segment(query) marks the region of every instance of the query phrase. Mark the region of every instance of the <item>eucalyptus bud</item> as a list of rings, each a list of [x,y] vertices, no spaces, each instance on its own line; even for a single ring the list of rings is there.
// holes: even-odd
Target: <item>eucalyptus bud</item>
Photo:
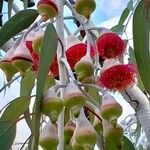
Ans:
[[[63,104],[62,100],[58,97],[53,87],[49,89],[44,95],[44,97],[42,101],[42,107],[41,109],[42,113],[46,115],[47,116],[49,116],[53,124],[54,123],[58,120],[58,117],[61,112],[63,108]]]
[[[59,141],[56,128],[53,124],[49,123],[47,123],[44,128],[43,127],[41,134],[40,132],[39,144],[44,150],[48,150],[52,149],[50,150],[56,150],[57,148],[57,144],[58,146]]]

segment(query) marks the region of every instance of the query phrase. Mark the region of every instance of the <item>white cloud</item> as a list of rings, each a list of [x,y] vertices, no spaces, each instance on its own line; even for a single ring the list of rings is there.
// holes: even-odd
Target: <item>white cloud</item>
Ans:
[[[116,17],[112,17],[112,18],[107,20],[103,22],[98,26],[103,27],[104,27],[109,29],[116,25],[117,25],[119,18],[119,16],[114,16]]]
[[[102,0],[96,0],[97,7],[97,11],[102,10],[102,11],[108,18],[116,15],[121,13],[123,9],[124,8],[125,8],[128,2],[128,0],[108,0],[110,1]]]

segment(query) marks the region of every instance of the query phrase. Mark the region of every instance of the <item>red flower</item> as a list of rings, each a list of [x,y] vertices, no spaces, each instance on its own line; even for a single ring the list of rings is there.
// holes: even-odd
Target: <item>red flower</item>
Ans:
[[[39,56],[37,53],[36,54],[32,47],[32,41],[26,41],[26,46],[30,52],[31,55],[33,59],[33,70],[36,71],[38,70]]]
[[[85,56],[87,49],[86,51],[87,45],[84,43],[81,43],[77,44],[69,48],[66,52],[66,54],[67,60],[71,68],[72,69],[73,69],[76,63],[84,56]],[[34,61],[33,69],[36,71],[38,70],[39,56],[37,53],[36,54],[32,48],[32,41],[26,41],[26,45],[29,50],[32,57]],[[50,74],[51,74],[55,77],[57,77],[59,74],[58,64],[57,60],[57,56],[55,56],[53,61],[50,67]],[[94,58],[95,53],[94,48],[91,48],[91,57],[93,56]]]
[[[57,77],[59,74],[58,64],[57,59],[57,54],[54,58],[52,63],[50,67],[50,74],[55,77]]]
[[[106,59],[114,58],[118,57],[122,55],[125,49],[125,43],[117,34],[113,33],[106,33],[104,34],[98,38],[97,42],[97,46],[98,50],[100,56],[105,59],[108,58]]]
[[[68,49],[67,48],[66,54],[67,60],[70,65],[71,68],[73,69],[75,65],[86,53],[86,46],[87,48],[86,44],[82,43],[78,43],[80,44],[77,44],[73,46]]]
[[[66,54],[67,60],[71,68],[72,69],[73,69],[75,65],[86,53],[86,44],[82,43],[78,43],[80,44],[77,44],[69,48],[66,52]],[[59,75],[59,71],[58,67],[57,56],[55,56],[55,57],[50,68],[51,74],[56,77]]]
[[[109,68],[103,71],[102,72],[98,79],[97,83],[98,85],[103,87],[112,91],[116,91],[116,90],[120,91],[124,91],[125,90],[130,86],[132,86],[135,82],[135,78],[137,74],[137,71],[135,65],[129,64],[127,65],[116,65]]]

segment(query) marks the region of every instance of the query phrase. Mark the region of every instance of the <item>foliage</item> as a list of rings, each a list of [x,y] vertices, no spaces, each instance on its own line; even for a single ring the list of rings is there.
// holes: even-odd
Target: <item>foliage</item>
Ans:
[[[0,91],[7,91],[6,87],[11,86],[21,75],[20,90],[20,97],[11,101],[0,110],[0,146],[5,150],[11,149],[14,143],[17,132],[16,128],[20,120],[24,119],[30,129],[31,133],[26,141],[22,144],[21,149],[38,150],[40,146],[44,149],[52,147],[58,150],[72,150],[85,149],[83,150],[93,149],[97,146],[99,150],[115,150],[119,149],[126,150],[133,150],[148,149],[148,144],[150,137],[146,132],[147,140],[144,133],[145,127],[149,129],[150,127],[146,125],[145,116],[150,120],[150,111],[147,105],[149,103],[148,99],[150,95],[150,76],[149,23],[150,13],[149,9],[150,3],[145,0],[130,0],[123,11],[117,24],[110,29],[106,29],[94,26],[89,19],[95,9],[96,5],[95,0],[77,0],[76,2],[64,0],[64,4],[61,0],[57,0],[57,3],[51,0],[48,2],[44,0],[39,0],[37,10],[33,9],[26,9],[29,5],[29,1],[23,0],[24,10],[20,11],[11,17],[11,13],[13,1],[8,0],[8,13],[9,19],[0,30],[0,47],[8,45],[10,38],[15,40],[6,54],[0,61],[0,67],[4,73],[11,73],[12,69],[11,67],[15,67],[14,62],[15,60],[20,68],[27,68],[25,72],[21,73],[2,87]],[[113,96],[117,92],[123,95],[126,94],[127,100],[134,109],[137,115],[131,115],[124,119],[119,123],[118,119],[122,113],[122,106],[117,102]],[[70,28],[65,23],[66,16],[63,16],[63,11],[65,5],[73,12],[69,17],[77,27],[75,34],[71,33]],[[127,28],[133,17],[133,38],[134,48],[130,45],[130,40],[127,35]],[[138,85],[142,94],[138,92],[128,94],[127,90],[133,89],[139,79]],[[140,99],[144,91],[143,102],[136,100],[134,95],[138,94]],[[53,113],[46,116],[43,110],[50,113],[49,108],[56,108]],[[60,103],[63,108],[62,111],[58,109]],[[140,140],[146,143],[141,145]],[[63,34],[65,29],[67,34]],[[58,118],[58,121],[52,121]],[[19,45],[22,49],[18,49]],[[127,60],[127,64],[123,63]],[[38,53],[35,48],[39,50]],[[146,114],[141,113],[146,112]]]

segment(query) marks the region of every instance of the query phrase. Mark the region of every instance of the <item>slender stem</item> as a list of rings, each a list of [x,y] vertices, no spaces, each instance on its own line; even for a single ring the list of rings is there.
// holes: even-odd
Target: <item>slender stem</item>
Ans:
[[[10,81],[1,88],[0,91],[1,92],[8,86],[18,79],[18,78],[22,76],[20,75],[18,75],[18,76],[14,78],[14,79]]]
[[[57,0],[59,9],[59,13],[56,19],[56,27],[58,35],[58,36],[61,40],[61,42],[63,45],[63,47],[65,47],[64,44],[65,46],[64,37],[64,24],[63,17],[64,5],[64,1],[62,0]],[[62,48],[62,47],[59,42],[57,53],[57,58],[58,62],[59,70],[60,83],[61,85],[66,84],[66,69],[64,64],[61,60],[62,57],[65,56],[65,52]],[[58,131],[59,143],[57,149],[58,150],[64,150],[64,109],[60,114],[58,120]],[[64,88],[60,89],[60,98],[63,99],[64,95],[64,89],[62,89]]]
[[[21,150],[23,149],[28,140],[30,140],[30,139],[33,135],[32,133],[26,140],[23,144],[20,149]]]
[[[96,101],[94,100],[96,99],[94,99],[87,93],[83,90],[79,84],[75,82],[75,83],[78,87],[81,92],[86,96],[88,102],[92,103],[93,105],[99,109],[101,109],[101,105]]]
[[[71,33],[66,24],[64,24],[65,32],[66,30],[67,35],[71,35]]]
[[[83,106],[89,111],[101,121],[102,121],[102,118],[89,108],[87,106]]]
[[[80,84],[80,86],[85,86],[83,87],[87,86],[94,87],[104,95],[106,92],[104,89],[94,84]]]
[[[74,76],[71,68],[69,64],[70,63],[68,63],[66,58],[62,58],[61,61],[64,63],[69,74],[69,75],[73,81],[77,81],[76,80]]]
[[[67,0],[64,0],[67,7],[70,9],[74,16],[79,22],[83,27],[86,32],[87,28],[86,24],[83,20],[77,13],[72,6]]]

